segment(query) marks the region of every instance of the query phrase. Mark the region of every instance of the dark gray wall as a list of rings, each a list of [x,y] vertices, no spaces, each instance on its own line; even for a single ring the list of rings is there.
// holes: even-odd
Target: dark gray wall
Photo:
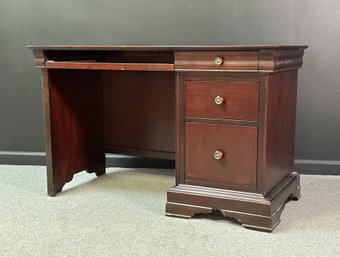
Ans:
[[[303,69],[300,70],[298,100],[296,146],[296,157],[298,163],[330,164],[340,167],[340,88],[338,76],[340,72],[340,1],[334,0],[284,0],[237,0],[199,0],[195,1],[185,0],[102,0],[97,1],[83,0],[60,0],[56,1],[36,0],[0,0],[0,151],[43,151],[43,129],[39,71],[33,68],[31,52],[24,47],[28,44],[307,44],[311,47],[306,50]]]

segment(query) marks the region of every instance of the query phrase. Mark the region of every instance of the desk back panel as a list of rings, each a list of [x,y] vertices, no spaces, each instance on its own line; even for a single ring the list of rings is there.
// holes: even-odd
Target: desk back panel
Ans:
[[[156,158],[175,159],[175,76],[174,72],[112,71],[103,71],[102,75],[103,89],[103,98],[104,138],[105,152],[121,153]]]

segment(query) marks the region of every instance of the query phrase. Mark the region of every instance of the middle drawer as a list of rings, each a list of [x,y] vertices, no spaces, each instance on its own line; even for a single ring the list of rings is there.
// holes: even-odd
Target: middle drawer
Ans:
[[[190,81],[186,81],[185,89],[186,107],[186,117],[198,117],[224,119],[244,120],[257,121],[258,119],[259,93],[259,82],[237,81]]]

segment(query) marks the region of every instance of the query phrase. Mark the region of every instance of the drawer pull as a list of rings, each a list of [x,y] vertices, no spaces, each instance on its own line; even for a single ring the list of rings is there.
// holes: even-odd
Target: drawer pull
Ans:
[[[215,99],[215,104],[218,105],[222,105],[224,102],[224,98],[220,96],[216,96]]]
[[[213,155],[215,160],[221,160],[224,156],[223,152],[222,152],[218,150],[217,150],[213,153],[215,154]]]
[[[221,65],[223,62],[223,58],[218,56],[218,57],[215,58],[215,64],[217,65]]]

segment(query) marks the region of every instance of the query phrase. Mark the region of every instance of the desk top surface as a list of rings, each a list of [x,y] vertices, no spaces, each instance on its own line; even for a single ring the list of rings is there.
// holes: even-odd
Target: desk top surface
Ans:
[[[231,50],[243,50],[276,49],[282,49],[307,48],[307,45],[28,45],[27,47],[33,50],[91,50],[114,51],[124,51],[122,50],[131,51],[181,51],[185,50],[190,51],[205,51],[214,50],[218,51]]]

